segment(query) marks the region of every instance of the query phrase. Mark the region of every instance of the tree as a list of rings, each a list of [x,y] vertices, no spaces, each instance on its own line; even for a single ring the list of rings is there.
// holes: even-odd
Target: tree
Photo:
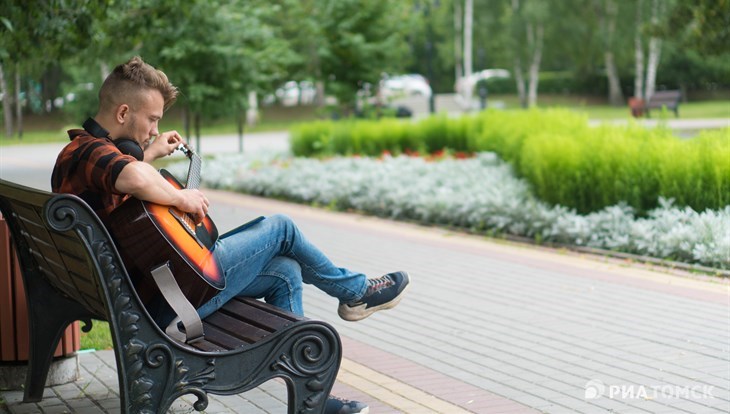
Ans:
[[[248,1],[197,0],[189,1],[178,0],[164,1],[137,0],[128,2],[127,7],[119,12],[108,29],[111,33],[118,32],[130,34],[128,42],[129,54],[140,54],[150,63],[162,69],[181,91],[180,102],[184,106],[186,127],[191,123],[200,149],[200,127],[203,118],[212,119],[225,115],[240,114],[246,108],[248,92],[259,90],[271,83],[271,79],[279,76],[291,54],[289,46],[281,37],[272,22],[279,7],[262,0]]]
[[[317,49],[322,79],[329,90],[348,111],[352,109],[356,100],[357,91],[367,83],[375,85],[379,82],[382,73],[403,68],[402,58],[407,50],[400,26],[402,21],[407,20],[407,11],[400,1],[394,0],[373,1],[369,0],[322,0],[316,2],[315,15],[319,19],[322,42]]]
[[[603,50],[605,71],[609,86],[609,102],[615,106],[621,106],[624,102],[623,93],[621,89],[618,70],[615,58],[616,36],[616,22],[619,11],[618,6],[615,0],[604,0],[602,4],[597,5],[604,46]]]
[[[728,53],[728,46],[730,42],[730,0],[696,0],[691,2],[687,1],[679,1],[670,12],[662,28],[664,34],[672,37],[685,47],[695,50],[700,54],[706,56],[716,56]]]
[[[23,75],[39,78],[48,67],[54,65],[63,57],[71,55],[83,49],[91,37],[90,25],[84,23],[93,20],[103,14],[107,3],[91,0],[52,0],[42,1],[34,0],[26,2],[5,2],[0,5],[0,66],[4,75],[0,81],[0,91],[3,95],[3,110],[5,118],[7,137],[12,136],[15,129],[22,136],[22,112],[20,95]],[[11,101],[11,91],[14,91],[14,100],[16,104],[16,128],[13,128]],[[14,79],[14,89],[9,86],[10,79]]]
[[[548,19],[549,5],[538,0],[511,0],[511,7],[508,14],[512,33],[513,66],[520,101],[523,107],[532,107],[537,105],[537,93],[539,78],[539,73],[543,50],[545,33],[545,24]],[[528,84],[526,89],[525,84],[524,64],[527,63]]]
[[[464,78],[469,79],[472,77],[473,70],[472,53],[474,11],[473,0],[465,0],[464,9],[464,21],[463,28],[464,32],[463,37],[463,62]],[[464,92],[465,92],[464,100],[469,111],[471,108],[472,95],[473,91],[471,87],[467,87]]]
[[[644,96],[646,100],[651,99],[656,87],[656,77],[661,54],[662,39],[655,33],[652,33],[649,40],[647,65],[646,68],[646,76]],[[652,5],[651,24],[653,28],[656,28],[665,9],[665,3],[658,0],[652,0]]]
[[[635,26],[636,28],[634,40],[635,60],[634,95],[637,99],[644,100],[644,53],[641,32],[639,29],[643,22],[643,0],[637,0],[636,5],[636,9]]]

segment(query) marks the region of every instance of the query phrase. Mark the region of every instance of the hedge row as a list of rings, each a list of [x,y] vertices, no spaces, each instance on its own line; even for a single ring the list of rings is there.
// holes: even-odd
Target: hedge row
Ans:
[[[538,197],[547,202],[573,208],[582,213],[592,212],[622,202],[631,206],[640,214],[657,207],[660,196],[674,200],[677,205],[688,206],[697,211],[722,208],[730,203],[730,129],[705,131],[690,139],[677,138],[669,129],[662,127],[648,129],[636,124],[590,126],[585,116],[566,110],[553,109],[522,111],[486,111],[476,115],[457,118],[442,116],[431,117],[418,122],[389,119],[377,121],[320,121],[299,126],[292,131],[292,150],[296,156],[361,155],[378,156],[385,152],[395,155],[403,153],[431,153],[441,150],[471,153],[493,151],[513,166],[517,175],[527,180]]]

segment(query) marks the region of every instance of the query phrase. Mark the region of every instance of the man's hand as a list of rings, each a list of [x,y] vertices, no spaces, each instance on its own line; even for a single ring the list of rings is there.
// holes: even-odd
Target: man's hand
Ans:
[[[180,196],[180,202],[176,204],[179,209],[193,215],[196,224],[201,223],[208,211],[209,205],[209,201],[202,192],[196,189],[184,189],[179,190]]]
[[[162,205],[173,206],[186,213],[192,214],[197,225],[201,222],[207,213],[209,204],[208,200],[202,192],[196,189],[179,189],[170,184],[162,175],[157,172],[151,164],[144,162],[131,162],[124,167],[116,180],[115,189],[122,194],[129,194],[141,200],[148,201]]]
[[[174,152],[181,143],[185,143],[184,141],[178,132],[173,130],[165,132],[157,136],[147,147],[144,151],[145,155],[144,162],[150,162],[155,160],[155,159],[170,155]]]

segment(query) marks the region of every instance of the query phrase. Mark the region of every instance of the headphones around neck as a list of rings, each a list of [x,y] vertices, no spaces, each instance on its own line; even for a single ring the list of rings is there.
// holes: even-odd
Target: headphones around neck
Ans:
[[[125,137],[119,137],[121,138],[113,139],[112,141],[122,154],[129,155],[140,161],[144,161],[144,152],[141,146],[133,139]],[[92,118],[88,118],[83,124],[82,126],[87,132],[95,137],[102,138],[104,137],[109,138],[109,132],[100,125]]]
[[[122,154],[129,155],[140,161],[144,161],[144,152],[141,146],[134,140],[130,138],[122,137],[114,140],[113,141],[116,146]]]

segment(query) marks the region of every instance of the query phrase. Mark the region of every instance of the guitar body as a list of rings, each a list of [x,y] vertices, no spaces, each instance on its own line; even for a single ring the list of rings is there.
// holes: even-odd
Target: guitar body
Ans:
[[[151,276],[151,270],[168,262],[175,278],[183,293],[196,309],[225,287],[225,279],[217,261],[213,255],[212,249],[218,237],[218,232],[210,217],[206,216],[200,225],[192,226],[186,222],[184,213],[174,208],[143,201],[130,197],[111,213],[108,226],[119,248],[123,259],[129,271],[141,300],[147,304],[160,294]],[[166,170],[159,171],[171,185],[179,189],[185,188]]]

